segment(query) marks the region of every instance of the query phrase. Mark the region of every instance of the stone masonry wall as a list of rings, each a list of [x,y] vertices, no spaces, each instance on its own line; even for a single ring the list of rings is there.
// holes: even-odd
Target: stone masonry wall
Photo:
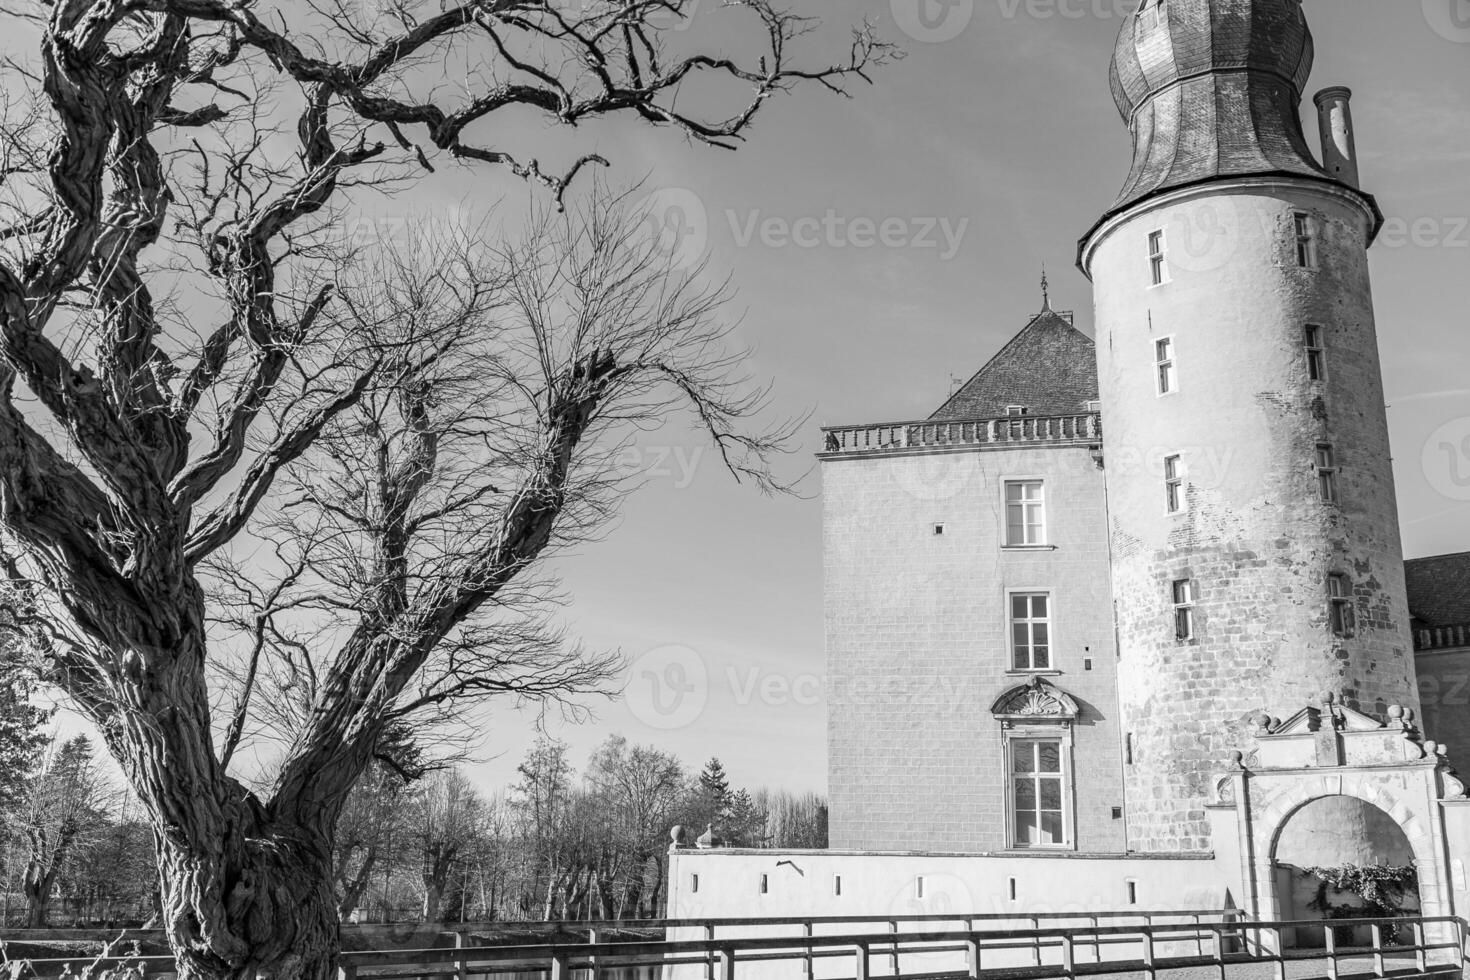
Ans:
[[[1074,730],[1076,848],[1119,853],[1124,847],[1123,821],[1111,815],[1123,802],[1102,474],[1084,447],[1056,447],[830,459],[823,462],[825,596],[829,699],[829,786],[833,848],[992,851],[1005,848],[1005,772],[1001,726],[989,711],[999,694],[1028,680],[1010,671],[1006,589],[1050,589],[1054,600],[1054,682],[1080,702],[1084,716]],[[1051,549],[1020,551],[1002,549],[1004,479],[1041,476],[1046,484]]]
[[[1411,639],[1366,252],[1367,213],[1347,193],[1307,181],[1249,180],[1170,195],[1119,220],[1090,257],[1096,292],[1101,393],[1107,432],[1107,472],[1120,652],[1120,704],[1133,755],[1127,773],[1131,846],[1147,853],[1208,849],[1205,777],[1235,748],[1251,750],[1241,722],[1251,711],[1285,715],[1329,691],[1381,718],[1391,703],[1417,709]],[[1348,576],[1357,620],[1356,636],[1338,639],[1329,626],[1328,575]],[[1172,615],[1171,582],[1188,578],[1196,583],[1196,640],[1176,640]],[[1318,233],[1319,269],[1303,271],[1296,263],[1293,217],[1299,211],[1310,213]],[[1314,457],[1318,443],[1332,444],[1339,468],[1337,505],[1320,501]],[[1164,457],[1177,454],[1183,458],[1187,509],[1175,517],[1165,512]],[[1173,336],[1178,391],[1160,398],[1156,388],[1155,341]],[[1326,342],[1327,380],[1309,381],[1303,340],[1306,324],[1321,325]],[[1159,228],[1168,235],[1171,278],[1151,289],[1147,236]]]

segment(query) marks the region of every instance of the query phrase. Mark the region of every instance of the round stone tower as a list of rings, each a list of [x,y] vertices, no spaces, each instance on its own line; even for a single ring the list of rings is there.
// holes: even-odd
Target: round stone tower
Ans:
[[[1314,54],[1300,0],[1147,0],[1123,25],[1112,65],[1112,92],[1135,142],[1133,167],[1118,201],[1080,243],[1080,267],[1094,282],[1117,624],[1130,846],[1146,852],[1209,849],[1206,782],[1236,748],[1251,750],[1249,715],[1263,711],[1284,718],[1329,695],[1380,718],[1393,703],[1418,712],[1412,648],[1367,255],[1383,218],[1373,198],[1359,189],[1346,89],[1331,89],[1320,102],[1324,132],[1334,133],[1330,172],[1312,158],[1299,113]],[[1343,813],[1342,826],[1364,828],[1372,820]]]

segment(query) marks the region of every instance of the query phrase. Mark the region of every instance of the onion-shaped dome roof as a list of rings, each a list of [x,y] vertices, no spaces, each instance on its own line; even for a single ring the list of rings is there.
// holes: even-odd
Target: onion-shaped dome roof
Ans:
[[[1137,12],[1127,20],[1117,40],[1111,74],[1113,96],[1125,121],[1131,123],[1135,111],[1150,98],[1185,79],[1211,72],[1248,72],[1272,75],[1289,84],[1300,100],[1314,62],[1313,40],[1299,0],[1143,0]]]
[[[1115,102],[1133,134],[1135,163],[1110,214],[1163,190],[1211,180],[1253,175],[1292,175],[1332,180],[1311,154],[1302,129],[1300,107],[1314,58],[1313,40],[1299,0],[1143,0],[1137,10],[1125,20],[1116,47],[1110,75]]]

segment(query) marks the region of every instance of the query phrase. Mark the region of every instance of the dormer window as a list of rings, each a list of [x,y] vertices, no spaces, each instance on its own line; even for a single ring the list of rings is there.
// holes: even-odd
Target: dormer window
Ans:
[[[1140,11],[1140,17],[1144,31],[1150,31],[1158,28],[1165,20],[1165,0],[1144,0],[1144,4]]]
[[[1009,417],[1018,417],[1030,415],[1029,409],[1025,406],[1017,405],[1010,405],[1006,407],[1006,415]]]

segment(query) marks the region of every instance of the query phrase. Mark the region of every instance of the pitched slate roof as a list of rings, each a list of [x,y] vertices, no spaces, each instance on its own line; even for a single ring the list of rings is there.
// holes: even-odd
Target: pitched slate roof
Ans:
[[[1419,624],[1426,627],[1444,627],[1470,624],[1470,552],[1406,561],[1405,566],[1410,612]]]
[[[1005,417],[1008,406],[1024,406],[1031,415],[1066,415],[1084,412],[1088,402],[1099,399],[1094,341],[1076,329],[1069,314],[1057,314],[1048,307],[1036,316],[930,418],[939,420]]]

